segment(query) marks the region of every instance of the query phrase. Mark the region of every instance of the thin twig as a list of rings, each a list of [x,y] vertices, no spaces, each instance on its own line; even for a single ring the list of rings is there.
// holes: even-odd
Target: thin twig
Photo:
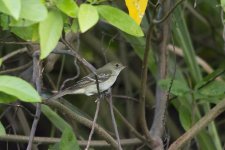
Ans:
[[[113,105],[112,98],[111,89],[108,90],[110,94],[109,95],[109,100],[108,98],[109,101],[110,111],[113,125],[115,134],[116,134],[117,141],[118,145],[118,149],[121,150],[122,150],[120,139],[118,130],[115,118],[113,110]]]
[[[10,105],[1,113],[0,118],[1,121],[3,117],[4,116],[11,111],[9,110],[14,106]]]
[[[205,24],[208,28],[209,30],[208,29],[209,34],[210,32],[214,32],[212,30],[212,28],[210,24],[208,19],[206,19],[207,16],[202,15],[204,14],[199,13],[197,9],[195,8],[193,8],[192,4],[189,3],[191,2],[186,2],[184,3],[185,9],[186,7],[188,11],[197,19],[201,22]]]
[[[27,52],[27,48],[25,47],[26,48],[22,48],[14,51],[8,54],[3,57],[2,58],[2,62],[3,62],[12,57],[13,57],[18,54],[22,53]]]
[[[120,112],[113,104],[113,109],[115,113],[122,121],[125,125],[130,131],[132,133],[138,138],[144,142],[145,144],[146,142],[146,145],[150,147],[150,146],[146,138],[139,133],[129,122]]]
[[[9,41],[0,41],[0,44],[5,44],[10,45],[14,44],[15,45],[32,45],[30,44],[34,45],[38,45],[40,43],[28,42],[23,42]]]
[[[174,61],[174,65],[173,69],[172,76],[169,86],[167,93],[167,101],[171,100],[170,99],[170,94],[173,84],[176,74],[177,64],[177,58],[175,54]],[[172,31],[171,33],[172,37],[171,35],[172,44],[173,52],[175,52],[174,39],[173,38]]]
[[[52,79],[48,73],[44,74],[47,78],[49,82],[49,83],[51,86],[53,90],[57,90],[57,88],[55,83]]]
[[[134,102],[139,103],[139,100],[133,97],[128,96],[124,95],[112,95],[113,98],[118,98],[123,99],[130,100]]]
[[[214,71],[212,67],[204,60],[200,57],[196,55],[195,58],[197,63],[208,73],[212,73]],[[167,49],[176,54],[182,57],[184,57],[183,50],[180,48],[176,46],[169,44],[167,45]],[[222,80],[222,78],[220,77],[218,77],[217,80]]]
[[[177,6],[183,2],[185,0],[180,0],[176,2],[173,8],[171,8],[168,12],[163,18],[159,20],[155,20],[154,18],[153,22],[155,24],[159,24],[163,22],[170,16]]]
[[[33,57],[33,82],[34,82],[38,93],[41,93],[41,62],[39,60],[39,51],[35,51],[37,52],[34,52]],[[32,126],[29,140],[27,148],[27,150],[31,150],[34,137],[37,126],[41,113],[41,105],[42,104],[38,103],[36,105],[36,111]]]
[[[0,135],[0,141],[14,142],[23,143],[27,143],[29,140],[29,136],[17,135],[8,134],[6,135]],[[38,144],[50,144],[59,143],[61,139],[60,138],[48,137],[34,137],[33,143]],[[143,142],[136,138],[132,138],[130,139],[122,139],[121,141],[121,145],[125,146],[129,146],[141,144]],[[90,144],[90,146],[95,147],[109,147],[112,146],[103,140],[92,140]],[[88,141],[83,141],[85,140],[79,141],[78,139],[78,143],[81,147],[85,147],[86,146]]]
[[[66,54],[69,54],[75,57],[85,66],[92,72],[94,73],[96,69],[89,63],[87,62],[89,61],[87,61],[79,55],[77,51],[73,48],[73,46],[69,44],[66,40],[62,39],[62,42],[71,50],[66,52],[69,52]],[[55,49],[54,52],[56,52]],[[60,51],[58,50],[57,50],[58,52]]]
[[[61,81],[62,77],[62,75],[65,63],[65,57],[63,54],[62,59],[62,60],[59,73],[56,86],[57,88],[58,89],[59,89],[59,85]]]
[[[91,139],[94,132],[95,127],[98,115],[100,106],[100,99],[96,100],[96,102],[97,104],[95,114],[93,122],[91,129],[91,132],[90,132],[88,140],[87,145],[85,149],[85,150],[89,150],[88,149],[90,145]]]
[[[60,92],[65,86],[65,84],[69,81],[77,79],[80,75],[80,68],[77,63],[77,59],[75,59],[74,62],[74,64],[76,68],[77,73],[74,77],[67,79],[64,81],[63,82],[60,88]]]
[[[225,99],[224,99],[220,102],[213,108],[203,117],[196,123],[186,132],[181,136],[174,142],[171,144],[168,150],[176,150],[182,148],[182,146],[183,146],[193,138],[212,121],[223,112],[225,111]]]
[[[14,68],[1,71],[0,70],[0,74],[5,74],[19,71],[23,70],[27,68],[32,65],[32,62],[29,62],[24,65]]]
[[[6,104],[2,103],[1,105],[5,105],[8,106],[7,110],[6,109],[2,114],[1,112],[0,119],[4,116],[6,112],[5,111],[9,111],[8,109],[12,108],[10,107],[15,107],[23,109],[26,113],[27,112],[28,115],[32,117],[35,117],[35,115],[28,109],[22,105],[18,104]]]
[[[77,74],[73,77],[65,80],[62,84],[60,88],[60,91],[64,88],[65,84],[69,81],[74,80],[78,78],[80,74],[80,68],[77,63],[77,59],[75,56],[74,60],[74,64],[76,68]],[[68,39],[66,36],[65,39],[61,39],[64,41],[64,44],[67,44],[67,46],[69,46],[72,50],[77,52],[78,50],[79,52],[80,46],[80,34],[78,33],[76,34],[77,38],[76,48],[73,48],[72,45],[69,44],[66,39]]]

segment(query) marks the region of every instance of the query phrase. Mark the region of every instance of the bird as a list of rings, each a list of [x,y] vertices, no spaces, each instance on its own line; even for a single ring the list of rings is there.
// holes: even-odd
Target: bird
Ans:
[[[90,96],[98,93],[96,77],[97,74],[99,88],[99,92],[101,93],[109,89],[115,82],[117,78],[120,73],[126,66],[119,62],[113,61],[106,64],[95,71],[95,73],[91,73],[88,75],[82,78],[78,81],[72,86],[61,91],[48,99],[49,100],[54,100],[59,98],[65,95],[72,94],[84,94],[88,96]]]

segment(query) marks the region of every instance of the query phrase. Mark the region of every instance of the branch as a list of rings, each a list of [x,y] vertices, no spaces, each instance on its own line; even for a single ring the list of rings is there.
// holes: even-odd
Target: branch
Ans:
[[[90,134],[89,135],[89,136],[86,148],[84,149],[87,150],[88,150],[90,145],[91,139],[94,132],[95,127],[97,118],[98,116],[100,104],[100,100],[102,99],[97,99],[97,100],[96,104],[97,102],[96,110],[93,121]]]
[[[0,135],[0,141],[14,142],[21,143],[27,143],[29,140],[29,136],[18,135],[14,135],[9,134],[5,135]],[[50,144],[59,143],[61,139],[60,138],[46,137],[34,137],[33,143],[38,144]],[[135,138],[130,138],[132,139],[122,139],[121,141],[121,145],[125,146],[129,146],[141,144],[142,143],[139,139]],[[90,144],[93,147],[109,147],[112,146],[103,140],[92,140]],[[85,140],[79,141],[78,139],[78,144],[82,147],[86,146],[88,141],[83,141]]]
[[[33,61],[29,62],[21,66],[14,68],[1,71],[0,70],[0,74],[5,74],[19,71],[23,70],[31,66],[32,64],[32,62]]]
[[[86,118],[84,118],[84,117],[77,114],[76,114],[65,106],[60,103],[56,101],[49,101],[43,100],[43,104],[45,104],[51,107],[55,108],[61,112],[62,112],[67,116],[73,120],[74,120],[85,126],[89,128],[91,128],[93,124],[93,122]],[[115,140],[100,126],[97,123],[95,126],[95,130],[98,135],[99,135],[109,143],[113,147],[116,149],[117,148],[117,144]]]
[[[34,52],[33,57],[33,82],[34,82],[38,93],[41,93],[41,63],[39,59],[39,51],[35,51],[37,52]],[[36,105],[36,111],[34,119],[32,126],[29,140],[27,148],[27,150],[31,150],[32,146],[33,140],[37,126],[41,113],[41,105],[42,104],[38,103]]]
[[[109,95],[109,100],[108,98],[109,103],[111,116],[114,129],[114,131],[116,135],[118,145],[118,149],[121,150],[122,150],[121,143],[120,144],[120,139],[117,126],[114,114],[113,110],[113,106],[112,97],[111,89],[108,90],[110,94]]]
[[[212,67],[204,60],[200,57],[196,55],[195,58],[197,63],[209,74],[213,72],[214,71]],[[170,44],[168,44],[167,47],[167,49],[176,54],[182,57],[184,57],[183,50],[181,48],[174,46]],[[219,77],[216,79],[222,81],[222,79],[223,78]]]
[[[140,111],[140,123],[142,130],[146,137],[152,141],[151,137],[150,137],[146,120],[145,111],[145,103],[146,87],[147,79],[147,75],[148,65],[147,67],[148,61],[148,56],[150,48],[151,42],[151,36],[153,28],[153,27],[151,24],[148,30],[146,41],[146,45],[144,53],[144,59],[142,65],[141,82],[141,91],[139,99],[140,103],[139,107]]]
[[[27,52],[27,48],[23,48],[19,49],[8,54],[1,58],[2,59],[2,63],[3,62],[12,57],[18,54],[22,53]]]
[[[185,0],[179,0],[181,1],[177,1],[173,8],[169,10],[167,14],[161,19],[157,20],[154,19],[153,22],[155,24],[159,24],[163,22],[170,16],[177,6],[183,2]]]
[[[10,41],[0,41],[0,44],[10,45],[14,45],[12,44],[17,45],[39,45],[39,43],[29,42],[24,42]]]
[[[145,143],[150,147],[150,146],[146,138],[139,133],[128,121],[119,111],[113,104],[113,109],[115,113],[122,121],[128,129],[132,133],[139,139]]]
[[[62,41],[70,50],[68,54],[69,54],[75,57],[85,66],[92,72],[94,73],[96,69],[87,61],[78,54],[78,53],[68,42],[63,39],[62,40]],[[56,52],[55,50],[54,52]]]
[[[153,140],[154,140],[154,144],[152,144],[152,149],[156,150],[160,150],[164,148],[162,137],[163,133],[164,133],[165,123],[165,113],[167,109],[167,102],[168,96],[167,91],[162,90],[157,83],[156,88],[156,98],[153,123],[150,130],[150,134]],[[170,30],[170,20],[168,19],[169,15],[165,18],[168,20],[162,24],[158,26],[160,32],[161,38],[161,42],[159,46],[159,51],[158,53],[159,57],[158,66],[158,70],[157,81],[160,80],[165,79],[167,76],[167,67],[168,63],[167,59],[168,59],[167,47],[167,43],[170,36],[169,34]],[[161,14],[165,14],[169,9],[171,1],[170,0],[168,1],[164,1],[163,5],[161,7],[158,12],[158,16],[161,16]]]
[[[173,150],[182,148],[185,144],[195,136],[204,128],[212,121],[223,112],[225,111],[225,99],[224,99],[220,102],[213,108],[203,117],[192,127],[185,133],[181,136],[174,142],[171,144],[168,150]]]
[[[133,97],[128,96],[124,95],[112,95],[113,98],[117,98],[131,101],[135,103],[139,103],[139,100]]]

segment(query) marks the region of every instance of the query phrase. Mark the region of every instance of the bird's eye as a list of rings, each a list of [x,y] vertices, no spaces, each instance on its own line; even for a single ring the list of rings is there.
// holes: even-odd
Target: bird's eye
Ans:
[[[116,64],[116,67],[119,67],[119,64]]]

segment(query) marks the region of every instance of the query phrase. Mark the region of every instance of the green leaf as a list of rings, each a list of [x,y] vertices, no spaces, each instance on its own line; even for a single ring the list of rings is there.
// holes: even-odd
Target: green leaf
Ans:
[[[199,93],[206,96],[219,96],[224,94],[225,92],[225,83],[220,81],[214,80],[216,81],[213,81],[208,84],[199,90]]]
[[[129,15],[122,11],[120,9],[105,5],[99,5],[101,6],[96,6],[99,13],[102,18],[107,22],[112,25],[129,34],[135,36],[139,37],[144,36],[143,32],[141,28]]]
[[[73,19],[72,25],[71,26],[71,30],[75,33],[77,33],[79,31],[79,27],[78,20],[77,19]]]
[[[201,72],[198,64],[197,64],[195,56],[196,56],[195,52],[187,26],[185,19],[184,14],[180,6],[178,6],[175,10],[173,14],[174,14],[174,19],[172,19],[172,24],[173,22],[172,29],[174,33],[175,37],[175,38],[177,42],[182,49],[184,54],[184,58],[189,68],[189,70],[196,84],[198,82],[203,79],[202,78]]]
[[[214,81],[218,76],[222,75],[225,71],[225,69],[221,68],[219,68],[212,73],[206,76],[202,81],[198,82],[194,89],[195,89],[195,98],[200,100],[200,102],[206,102],[215,103],[215,104],[219,102],[220,100],[224,98],[224,95],[225,97],[223,90],[224,92],[223,84],[225,84],[225,83],[221,82],[222,83],[211,83],[214,82],[220,82],[218,81]],[[212,93],[211,94],[210,88],[214,88],[210,86],[214,86],[215,88],[216,89],[212,89]],[[217,84],[219,84],[218,88],[217,85]],[[208,94],[209,92],[210,94],[210,95]]]
[[[78,20],[80,29],[82,33],[85,32],[92,27],[98,22],[99,16],[96,8],[89,4],[82,4],[80,7],[78,15]]]
[[[202,76],[201,71],[198,64],[197,64],[195,51],[194,48],[190,34],[190,31],[188,31],[184,13],[184,9],[182,9],[182,6],[178,6],[174,11],[173,14],[174,16],[172,20],[172,26],[171,26],[175,36],[176,42],[183,50],[184,56],[184,58],[188,66],[190,73],[194,80],[194,84],[195,84],[202,80]],[[220,138],[219,140],[218,134],[216,130],[216,127],[214,122],[213,121],[211,125],[210,125],[208,130],[211,131],[212,141],[210,141],[210,143],[203,138],[200,140],[204,141],[204,145],[203,145],[200,143],[199,142],[199,147],[203,146],[207,147],[210,147],[210,144],[215,143],[217,144],[217,149],[221,149]],[[203,105],[203,107],[204,113],[208,112],[210,108],[209,104],[207,103]],[[197,117],[199,120],[200,116],[198,108],[196,112],[199,114]],[[211,1],[209,2],[215,2],[213,1],[209,0]],[[200,139],[198,138],[197,140],[199,141]],[[209,149],[211,148],[206,148]]]
[[[78,13],[78,9],[79,9],[75,1],[73,0],[54,0],[54,3],[55,1],[57,7],[63,12],[69,16],[75,18],[76,18]]]
[[[224,12],[225,12],[225,0],[220,0],[221,4],[221,6]]]
[[[47,9],[44,4],[41,3],[40,0],[21,0],[21,4],[22,4],[20,17],[26,19],[33,21],[39,22],[40,21],[44,20],[47,16]]]
[[[2,123],[0,121],[0,136],[2,136],[6,135],[6,132],[4,127]]]
[[[5,93],[16,97],[22,101],[29,102],[41,102],[41,98],[34,88],[28,83],[25,81],[17,77],[9,76],[5,75],[1,75],[0,78],[0,91]]]
[[[10,15],[16,19],[19,19],[19,17],[21,9],[21,1],[19,0],[0,0],[0,11],[9,15]]]
[[[205,77],[204,78],[202,81],[198,82],[199,83],[195,86],[195,90],[199,90],[198,89],[203,87],[207,84],[214,80],[219,76],[223,74],[225,71],[225,69],[224,68],[220,68],[216,70],[210,74]]]
[[[225,98],[225,95],[214,96],[212,97],[213,96],[208,96],[200,94],[199,92],[195,92],[194,95],[195,99],[199,100],[198,101],[198,104],[212,103],[215,104],[219,103],[221,100]]]
[[[70,125],[62,118],[55,112],[49,107],[45,105],[42,105],[41,109],[43,113],[51,122],[54,126],[62,132],[63,132],[62,138],[59,146],[61,150],[69,150],[73,149],[74,150],[79,149],[79,144],[78,146],[77,140],[75,136],[73,131],[72,130]],[[58,145],[55,145],[51,148],[53,149],[58,147]]]
[[[182,105],[180,106],[179,107],[179,118],[182,125],[185,130],[188,130],[192,125],[192,108],[190,107],[185,106],[187,105]]]
[[[67,122],[62,119],[64,118],[62,118],[55,112],[49,107],[45,105],[42,105],[41,109],[43,113],[51,122],[54,126],[62,132],[67,128],[71,126],[67,123]]]
[[[63,132],[60,143],[60,148],[58,149],[63,150],[78,150],[80,149],[77,141],[73,133],[73,132],[72,128],[66,128]]]
[[[34,25],[26,27],[13,27],[11,28],[11,32],[15,34],[19,37],[25,40],[30,41],[36,41],[37,39],[38,38],[34,38],[34,34],[37,32],[38,28],[37,24],[34,24]]]
[[[183,81],[176,80],[170,81],[173,79],[167,79],[163,80],[160,80],[158,83],[161,88],[168,91],[170,87],[171,86],[172,86],[170,90],[171,93],[177,96],[185,96],[183,95],[187,93],[191,90],[186,86],[186,83],[181,82]]]
[[[10,17],[9,16],[5,14],[1,14],[0,17],[0,24],[3,30],[8,30],[9,29]]]
[[[51,51],[55,48],[57,44],[59,39],[60,39],[63,27],[63,20],[62,16],[60,12],[55,10],[53,10],[49,12],[47,17],[44,21],[40,22],[39,27],[40,44],[41,46],[41,57],[39,58],[43,59],[48,56]]]
[[[11,18],[10,23],[9,25],[15,27],[27,27],[32,25],[36,23],[36,22],[28,20],[22,19],[14,20],[16,19],[12,19]]]
[[[0,103],[9,103],[14,102],[18,99],[17,98],[11,95],[5,94],[7,93],[0,92]]]
[[[199,150],[219,150],[219,149],[215,147],[215,143],[213,143],[213,139],[212,135],[207,132],[200,132],[197,136],[197,140],[199,144]]]

